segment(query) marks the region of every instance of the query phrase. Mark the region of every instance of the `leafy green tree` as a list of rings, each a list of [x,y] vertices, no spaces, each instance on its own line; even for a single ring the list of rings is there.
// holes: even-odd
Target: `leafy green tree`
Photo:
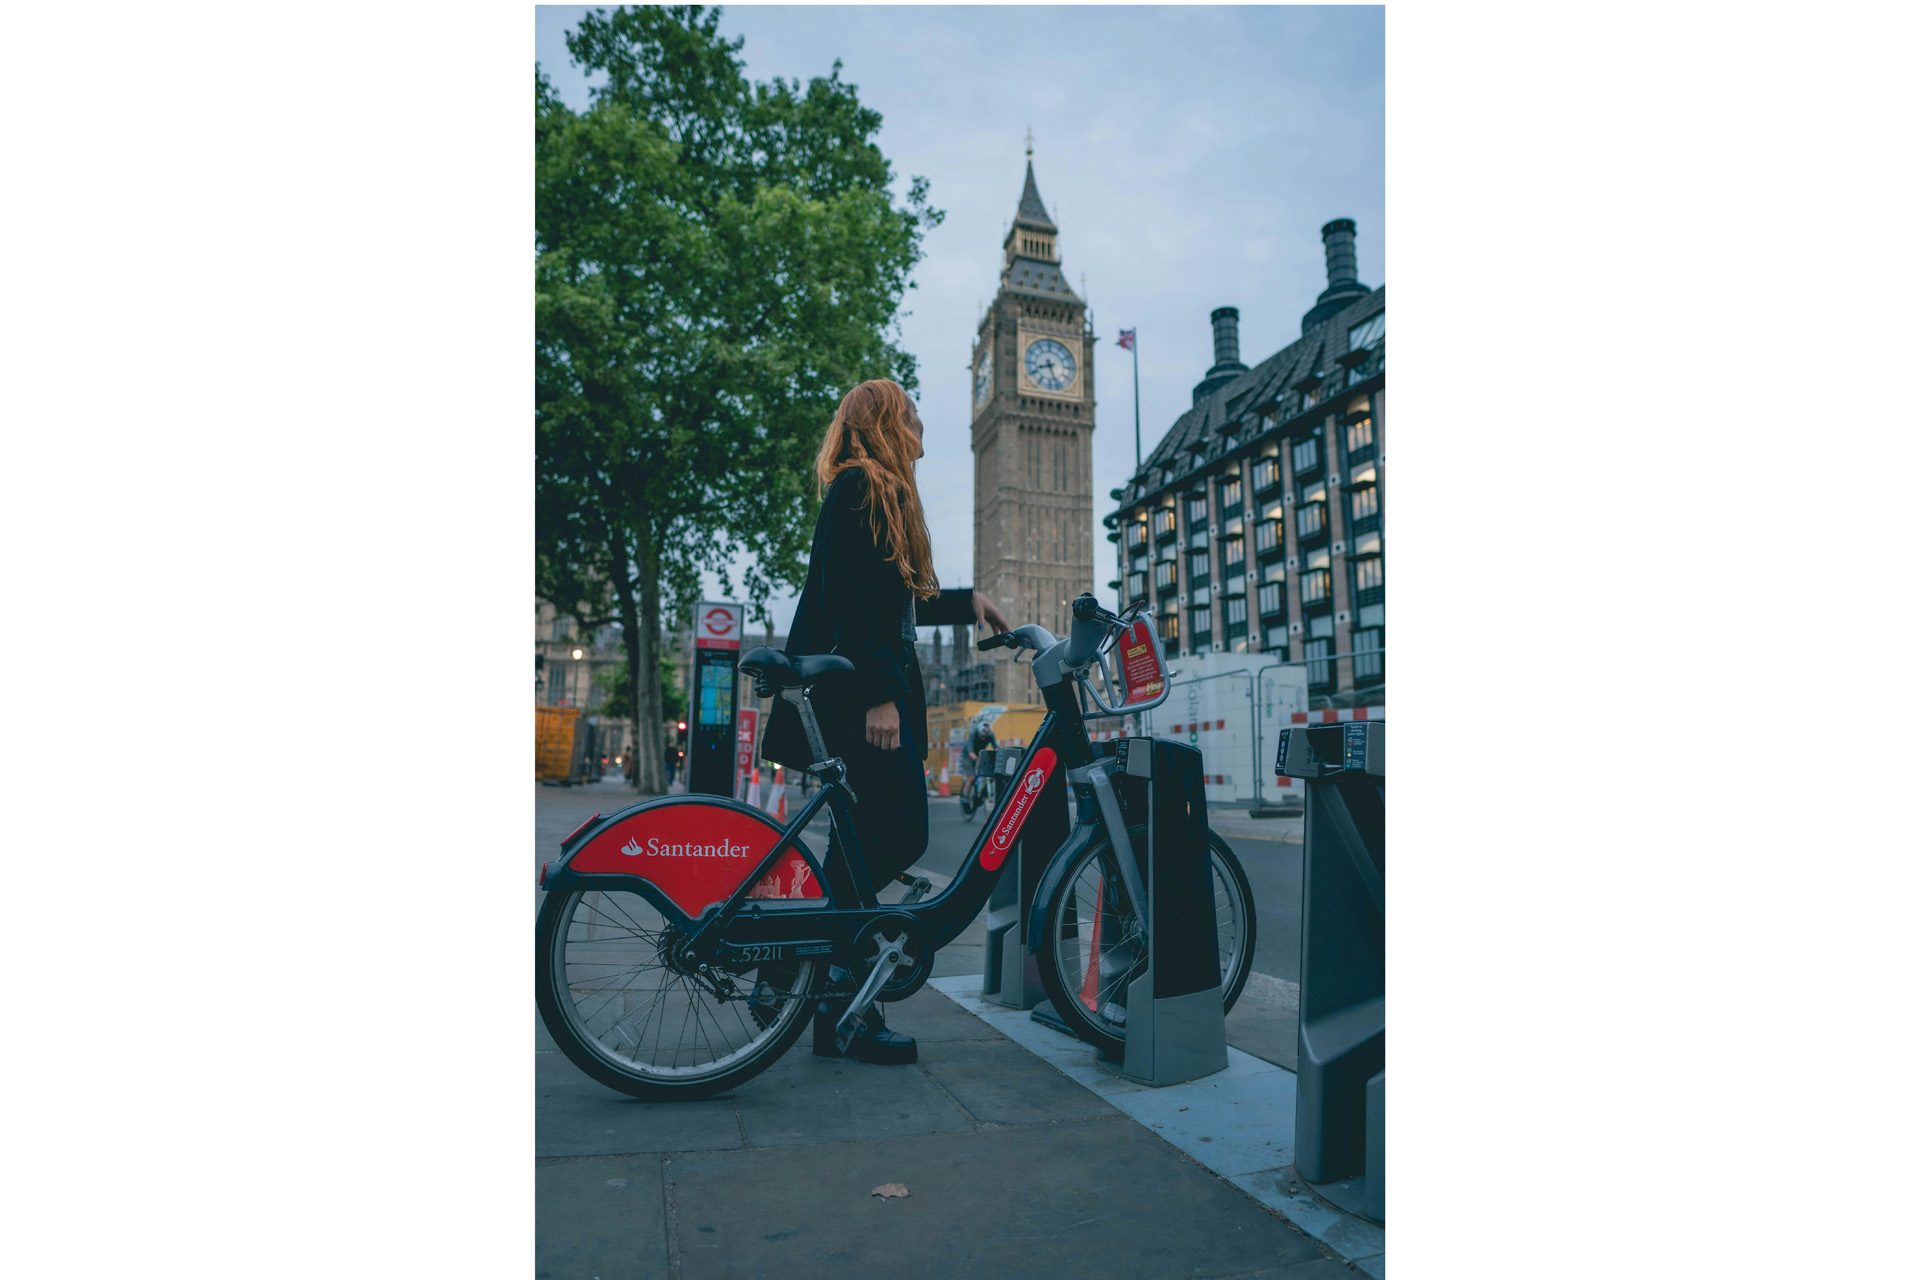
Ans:
[[[840,64],[808,82],[749,83],[737,55],[743,41],[718,34],[719,9],[644,6],[590,12],[566,41],[576,63],[607,78],[584,113],[568,109],[536,67],[536,285],[537,591],[578,620],[616,620],[622,628],[638,743],[659,743],[665,718],[658,676],[667,615],[696,596],[701,569],[715,570],[731,595],[730,561],[748,552],[741,585],[761,622],[772,590],[799,584],[816,501],[807,489],[810,459],[840,397],[859,380],[885,376],[917,388],[915,359],[899,347],[898,315],[925,232],[941,222],[922,178],[912,178],[900,203],[890,192],[894,172],[874,141],[882,120],[840,77]],[[639,790],[663,790],[660,751],[640,751]]]
[[[635,714],[633,705],[628,695],[627,667],[601,667],[594,674],[592,682],[602,690],[599,706],[602,714],[615,720],[631,720]],[[687,708],[686,695],[678,685],[676,676],[683,663],[671,657],[662,659],[659,680],[663,721],[676,721],[685,715]]]

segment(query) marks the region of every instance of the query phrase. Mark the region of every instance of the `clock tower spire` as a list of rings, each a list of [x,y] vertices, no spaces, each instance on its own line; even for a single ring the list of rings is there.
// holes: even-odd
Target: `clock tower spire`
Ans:
[[[1030,129],[1024,187],[1002,245],[998,290],[977,330],[973,352],[972,446],[975,457],[975,583],[1018,624],[1035,621],[1063,637],[1068,631],[1071,599],[1094,588],[1091,437],[1094,426],[1093,341],[1084,299],[1072,290],[1062,268],[1058,228],[1042,200],[1034,172]],[[992,697],[999,702],[1038,702],[1030,673],[997,650],[992,663]]]

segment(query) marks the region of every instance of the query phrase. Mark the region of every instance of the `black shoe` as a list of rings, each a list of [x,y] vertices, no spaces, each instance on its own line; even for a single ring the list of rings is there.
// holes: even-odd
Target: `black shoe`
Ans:
[[[865,1029],[854,1037],[845,1055],[837,1047],[836,1025],[848,1006],[824,1004],[815,1016],[813,1053],[828,1058],[850,1056],[862,1062],[877,1065],[895,1065],[910,1064],[917,1061],[917,1042],[913,1037],[887,1028],[879,1005],[869,1009],[865,1019]]]

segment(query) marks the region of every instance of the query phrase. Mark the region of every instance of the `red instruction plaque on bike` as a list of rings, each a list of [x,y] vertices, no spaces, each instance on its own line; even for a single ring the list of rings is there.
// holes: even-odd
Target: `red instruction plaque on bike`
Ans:
[[[710,904],[725,901],[771,850],[782,831],[755,813],[714,803],[668,803],[643,810],[595,835],[571,860],[569,868],[577,872],[630,875],[645,879],[663,891],[688,917],[695,917]],[[825,894],[800,852],[790,849],[748,894],[755,898],[822,898]]]
[[[1057,757],[1051,748],[1042,747],[1033,757],[1016,788],[1013,798],[989,838],[981,854],[981,866],[988,870],[995,870],[1003,863],[1024,822],[1031,813],[1055,766]]]
[[[1140,618],[1133,623],[1122,636],[1117,646],[1125,692],[1124,699],[1127,704],[1147,701],[1160,695],[1164,686],[1164,670],[1157,658],[1150,619]]]

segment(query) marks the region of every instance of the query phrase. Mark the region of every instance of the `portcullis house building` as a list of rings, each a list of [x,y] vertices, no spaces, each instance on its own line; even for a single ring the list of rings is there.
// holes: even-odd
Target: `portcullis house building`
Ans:
[[[1323,226],[1329,285],[1303,317],[1301,338],[1250,368],[1239,359],[1238,310],[1227,306],[1212,312],[1215,363],[1193,390],[1193,407],[1176,421],[1128,484],[1110,493],[1120,508],[1103,519],[1118,560],[1115,587],[1121,600],[1151,599],[1169,655],[1215,651],[1270,653],[1276,661],[1306,662],[1313,707],[1379,704],[1384,694],[1384,290],[1357,282],[1353,221],[1340,219]]]

